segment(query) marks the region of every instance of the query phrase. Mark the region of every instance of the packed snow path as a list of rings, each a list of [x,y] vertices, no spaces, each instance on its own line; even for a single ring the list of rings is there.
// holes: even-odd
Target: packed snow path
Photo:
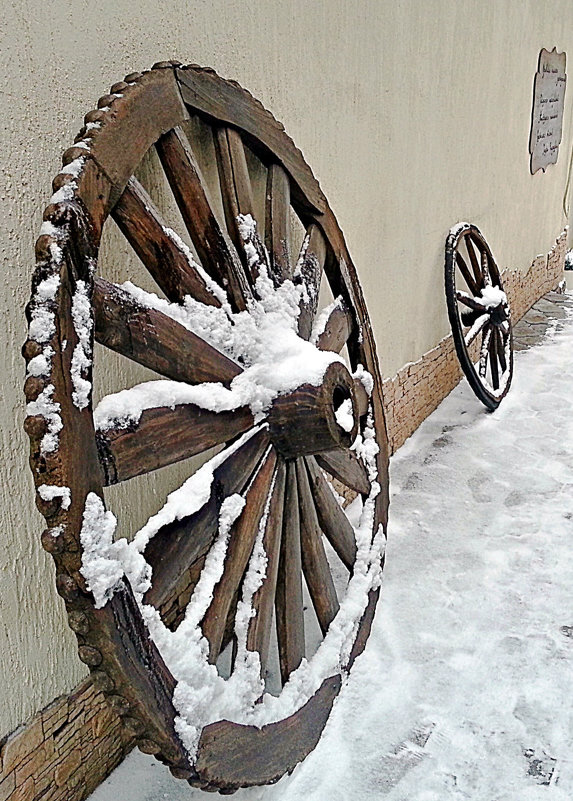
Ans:
[[[390,527],[382,596],[371,636],[338,699],[318,747],[304,763],[275,786],[239,791],[236,801],[340,801],[380,799],[396,801],[568,801],[573,797],[573,315],[573,294],[558,305],[566,316],[541,344],[517,354],[512,390],[496,412],[487,414],[463,381],[392,459]],[[176,779],[151,758],[135,752],[91,797],[91,801],[151,801],[207,798]]]

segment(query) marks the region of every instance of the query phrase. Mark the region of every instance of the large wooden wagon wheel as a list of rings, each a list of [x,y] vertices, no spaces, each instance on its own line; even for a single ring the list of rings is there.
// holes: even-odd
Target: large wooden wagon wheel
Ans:
[[[512,330],[509,303],[503,287],[499,271],[488,245],[477,226],[467,223],[460,223],[451,229],[446,240],[445,261],[445,285],[448,313],[456,351],[463,371],[475,394],[489,410],[495,410],[509,389],[513,372]]]
[[[174,774],[202,788],[231,792],[239,787],[275,781],[315,747],[345,673],[366,644],[378,594],[388,505],[387,446],[379,372],[372,333],[359,284],[340,229],[311,171],[278,122],[247,91],[207,70],[168,62],[116,84],[88,115],[74,146],[66,151],[38,242],[27,340],[27,423],[38,506],[49,524],[41,540],[56,562],[57,584],[79,644],[79,655],[142,749],[167,763]],[[104,487],[207,451],[220,448],[133,538],[114,540],[115,517],[104,507]],[[101,235],[111,216],[165,296],[111,283],[96,273]],[[92,410],[92,357],[93,340],[160,374],[163,378],[108,397]],[[148,150],[155,149],[187,230],[178,234],[168,226],[134,174]],[[190,117],[207,126],[216,157],[221,202],[216,209],[195,151]],[[265,197],[258,199],[248,164],[255,157],[267,173]],[[305,635],[309,596],[321,638],[317,651]],[[294,253],[289,231],[293,213],[306,232],[300,253]],[[265,692],[265,678],[272,670],[273,652],[280,688]],[[333,301],[317,314],[328,285]],[[256,221],[257,200],[267,213]]]

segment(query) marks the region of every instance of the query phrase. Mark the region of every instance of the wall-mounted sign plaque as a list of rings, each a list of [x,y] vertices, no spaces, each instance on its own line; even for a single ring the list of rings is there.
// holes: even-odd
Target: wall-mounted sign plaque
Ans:
[[[548,165],[557,162],[559,146],[562,135],[562,126],[566,80],[566,53],[556,53],[556,47],[550,52],[545,49],[541,50],[539,55],[538,70],[535,76],[531,131],[530,135],[529,150],[531,155],[530,170],[532,175],[541,168],[544,172]]]

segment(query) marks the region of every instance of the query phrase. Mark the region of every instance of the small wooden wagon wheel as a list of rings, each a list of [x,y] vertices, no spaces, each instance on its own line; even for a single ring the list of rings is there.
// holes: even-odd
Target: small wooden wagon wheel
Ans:
[[[475,394],[489,410],[495,410],[509,389],[513,372],[512,330],[509,303],[503,288],[499,271],[488,245],[477,227],[468,223],[461,223],[451,229],[446,241],[445,272],[445,284],[448,313],[456,350],[462,368]]]
[[[247,91],[207,70],[168,62],[119,82],[85,117],[86,124],[64,157],[38,241],[27,341],[27,423],[38,504],[49,525],[41,540],[56,562],[57,585],[79,644],[79,655],[142,749],[167,763],[174,774],[202,788],[231,792],[239,787],[275,781],[314,748],[347,671],[366,643],[378,595],[388,503],[387,448],[380,380],[373,337],[357,277],[340,230],[313,174],[278,122]],[[185,482],[132,540],[114,539],[115,518],[104,506],[104,488],[216,447],[220,450]],[[118,286],[96,274],[101,235],[111,216],[165,296],[161,298],[128,284]],[[164,377],[106,397],[92,410],[93,339]],[[168,226],[134,174],[146,153],[154,148],[186,228],[178,234]],[[195,151],[190,117],[207,128],[216,155],[220,201],[214,204]],[[321,643],[310,647],[304,605],[313,608]],[[300,254],[294,251],[288,227],[297,218],[306,231]],[[248,164],[256,157],[267,174],[260,198]],[[275,652],[279,689],[264,688]],[[349,512],[333,487],[355,499]],[[317,314],[328,288],[333,301]],[[254,209],[267,207],[261,220]]]

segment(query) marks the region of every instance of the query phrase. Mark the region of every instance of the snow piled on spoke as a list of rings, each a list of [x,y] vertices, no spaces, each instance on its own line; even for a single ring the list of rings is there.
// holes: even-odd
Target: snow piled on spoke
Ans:
[[[137,424],[145,410],[163,406],[173,408],[178,405],[187,404],[194,404],[206,410],[221,412],[236,409],[242,403],[238,393],[234,393],[219,383],[194,385],[163,379],[143,383],[103,398],[94,412],[94,423],[97,429],[103,431],[116,426],[124,427]]]
[[[194,389],[196,399],[176,402],[191,402],[213,411],[231,410],[244,405],[250,406],[257,422],[262,421],[273,400],[305,383],[319,385],[328,366],[335,361],[344,361],[337,353],[318,350],[314,344],[298,336],[297,327],[300,299],[305,287],[287,280],[276,288],[268,274],[268,256],[257,235],[255,222],[250,215],[240,216],[240,229],[245,241],[250,265],[258,275],[255,286],[258,299],[250,299],[248,312],[233,313],[226,302],[220,307],[204,305],[187,296],[182,304],[170,303],[127,282],[121,288],[143,305],[161,311],[243,366],[245,370],[233,380],[228,391],[215,384],[204,384],[205,389]],[[136,411],[144,394],[154,392],[156,405],[173,405],[168,393],[180,391],[169,387],[177,382],[157,381],[153,391],[150,383],[106,397],[94,415],[106,427],[114,426],[115,420],[134,420],[124,410],[131,405]],[[161,403],[161,391],[166,391],[166,401]]]

